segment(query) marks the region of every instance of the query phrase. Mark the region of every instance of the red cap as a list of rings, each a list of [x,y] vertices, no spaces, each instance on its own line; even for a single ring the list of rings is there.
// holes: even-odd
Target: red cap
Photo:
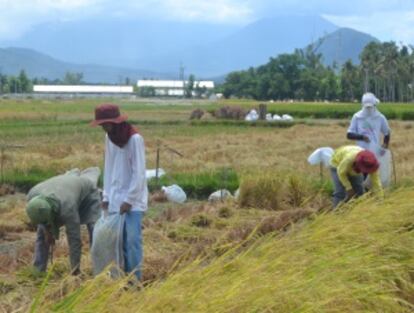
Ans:
[[[127,116],[125,115],[121,115],[118,106],[114,104],[101,104],[95,108],[95,120],[91,122],[91,126],[95,126],[103,124],[108,122],[118,124],[123,122],[127,120]]]
[[[357,168],[360,172],[368,174],[371,173],[375,172],[379,167],[379,163],[376,157],[372,152],[367,150],[363,150],[357,154],[355,161],[355,164]]]

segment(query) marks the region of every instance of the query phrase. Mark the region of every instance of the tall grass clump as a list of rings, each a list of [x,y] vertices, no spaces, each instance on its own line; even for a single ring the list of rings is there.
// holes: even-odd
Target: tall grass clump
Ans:
[[[271,172],[264,174],[249,174],[241,178],[240,188],[239,203],[241,207],[250,207],[269,210],[283,210],[294,207],[299,207],[306,198],[310,196],[310,187],[307,181],[299,175],[293,173]]]
[[[414,308],[414,285],[413,281],[414,261],[414,216],[413,189],[397,190],[382,202],[364,197],[334,212],[325,213],[295,227],[285,234],[270,234],[257,238],[256,243],[245,248],[238,247],[207,264],[203,259],[172,275],[166,280],[152,285],[140,292],[130,291],[117,294],[114,285],[97,285],[92,281],[86,284],[83,291],[68,296],[58,303],[42,303],[37,312],[90,312],[94,311],[105,312],[261,312],[386,312],[394,313],[412,312]]]

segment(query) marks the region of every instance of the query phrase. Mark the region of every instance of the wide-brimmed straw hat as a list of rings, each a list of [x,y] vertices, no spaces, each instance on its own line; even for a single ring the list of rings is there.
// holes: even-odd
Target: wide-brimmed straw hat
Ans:
[[[369,174],[375,172],[379,167],[379,163],[375,155],[371,151],[367,150],[363,150],[357,154],[355,161],[355,164],[359,171],[363,173]]]
[[[91,126],[96,126],[100,125],[104,123],[113,123],[118,124],[123,122],[127,120],[128,119],[127,115],[122,115],[121,116],[120,111],[118,106],[114,104],[101,104],[95,108],[95,120],[90,123]]]

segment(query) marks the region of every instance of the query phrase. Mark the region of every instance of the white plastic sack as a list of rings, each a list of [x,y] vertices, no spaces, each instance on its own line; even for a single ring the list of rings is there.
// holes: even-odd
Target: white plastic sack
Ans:
[[[282,120],[281,116],[277,115],[279,114],[274,114],[273,116],[273,120]]]
[[[146,179],[148,180],[152,178],[155,178],[156,176],[156,169],[148,169],[150,170],[146,170]],[[158,177],[160,177],[166,174],[166,172],[161,168],[159,168],[158,171]]]
[[[334,150],[330,147],[323,147],[316,149],[308,158],[308,162],[312,165],[322,164],[326,167],[330,167],[330,161],[334,152]]]
[[[186,201],[187,197],[183,189],[179,186],[175,184],[174,185],[168,186],[167,187],[163,186],[162,189],[166,196],[168,201],[178,203],[183,203]]]
[[[383,187],[387,187],[391,185],[392,167],[392,155],[390,150],[388,149],[384,149],[383,153],[378,158],[379,164],[380,162],[380,167],[379,169],[381,182]]]
[[[367,149],[374,153],[380,165],[379,169],[380,179],[383,187],[385,188],[391,185],[392,175],[392,155],[390,149],[385,149],[376,143],[370,142]],[[364,184],[370,189],[371,184],[370,180],[368,176]]]
[[[271,113],[267,113],[266,116],[266,120],[268,121],[272,121],[273,120],[272,117]]]
[[[287,114],[283,114],[282,116],[282,120],[287,121],[293,121],[293,117]]]
[[[257,121],[259,117],[256,110],[252,109],[254,110],[252,110],[246,115],[245,120],[246,121]]]
[[[93,241],[91,249],[91,254],[93,269],[93,274],[97,275],[107,268],[111,263],[115,265],[110,270],[111,277],[115,278],[120,276],[122,272],[120,269],[124,267],[123,248],[123,231],[125,216],[118,213],[107,215],[106,217],[102,215],[95,224],[93,234]]]
[[[66,171],[64,175],[82,176],[88,179],[93,183],[95,187],[97,187],[99,178],[101,171],[99,167],[91,167],[87,168],[82,171],[78,168],[74,168],[70,170]]]
[[[225,189],[221,189],[214,192],[208,197],[208,201],[211,202],[221,201],[232,197],[231,193],[227,190]]]

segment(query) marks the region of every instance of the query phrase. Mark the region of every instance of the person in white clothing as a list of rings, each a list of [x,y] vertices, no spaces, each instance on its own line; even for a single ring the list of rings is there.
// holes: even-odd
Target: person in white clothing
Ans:
[[[147,210],[148,196],[146,177],[144,140],[134,127],[127,122],[127,115],[120,115],[119,106],[112,104],[103,104],[95,108],[95,119],[90,125],[95,126],[100,125],[106,133],[105,146],[105,157],[103,191],[102,208],[106,214],[125,214],[125,221],[123,233],[123,251],[125,263],[124,267],[125,273],[134,272],[138,280],[141,279],[142,245],[141,224],[143,213]]]
[[[351,140],[356,140],[357,145],[364,149],[369,150],[377,156],[380,156],[384,149],[388,149],[390,141],[391,132],[386,117],[377,110],[377,105],[380,102],[373,93],[367,92],[362,96],[362,109],[353,115],[347,134],[347,138]],[[381,133],[383,136],[383,142],[381,145]]]

